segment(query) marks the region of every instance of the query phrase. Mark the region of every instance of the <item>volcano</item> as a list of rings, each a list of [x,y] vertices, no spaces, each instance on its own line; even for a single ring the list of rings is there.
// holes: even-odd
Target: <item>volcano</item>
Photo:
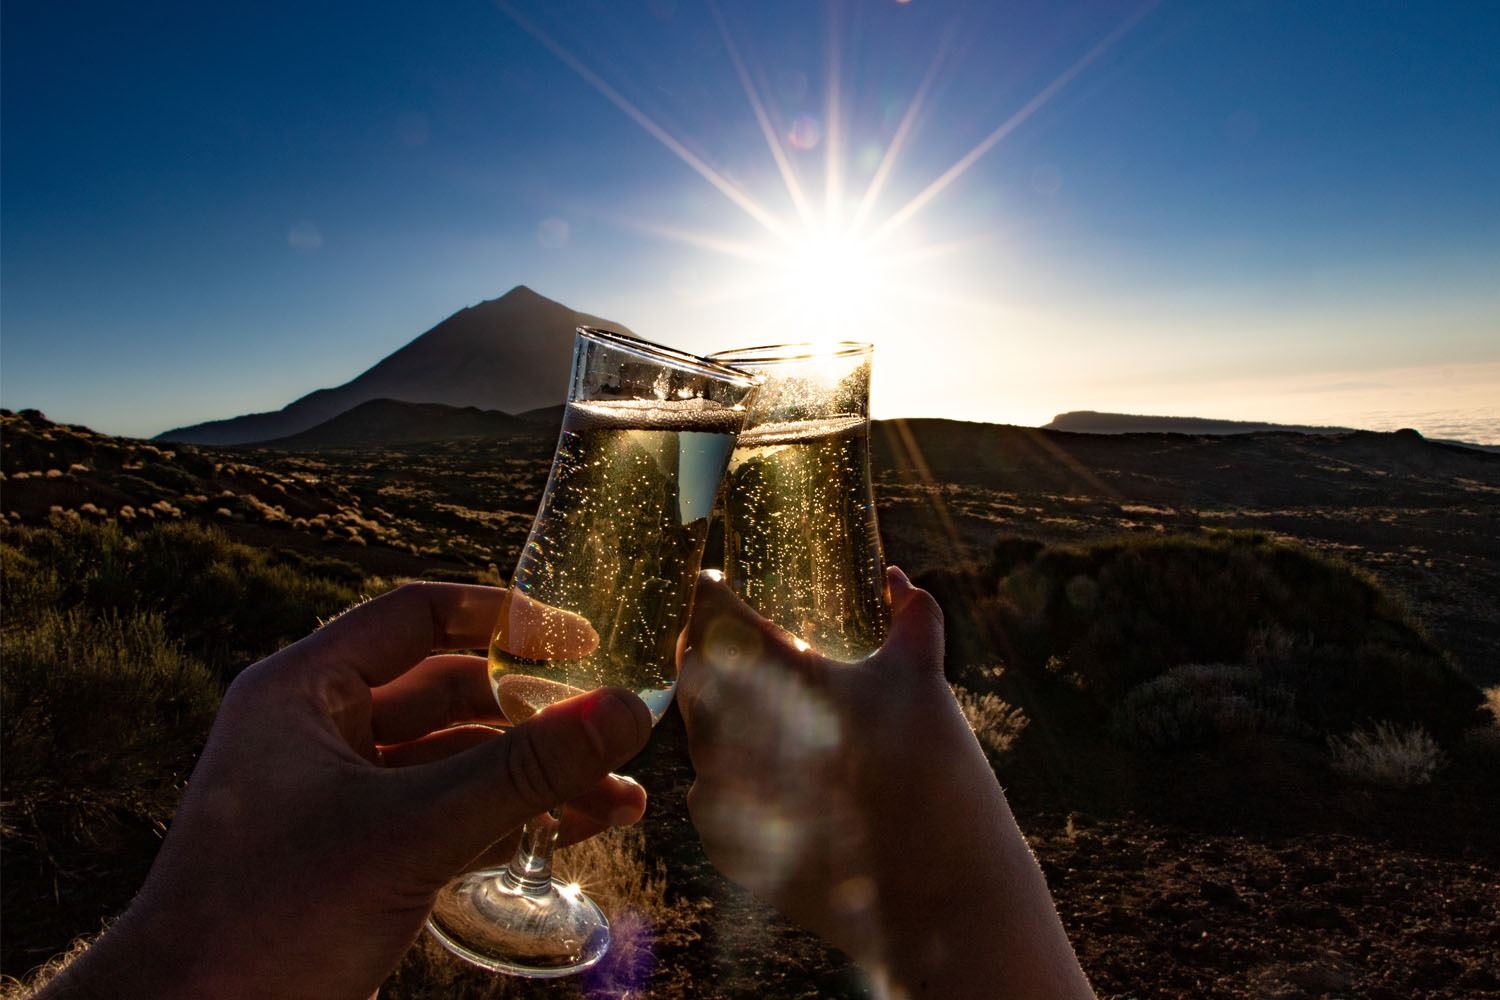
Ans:
[[[564,402],[576,328],[581,325],[598,326],[629,333],[623,326],[568,307],[521,285],[498,297],[458,311],[348,382],[336,387],[316,390],[275,411],[256,413],[171,429],[156,436],[156,440],[209,445],[248,444],[293,436],[376,399],[440,404],[517,414]]]

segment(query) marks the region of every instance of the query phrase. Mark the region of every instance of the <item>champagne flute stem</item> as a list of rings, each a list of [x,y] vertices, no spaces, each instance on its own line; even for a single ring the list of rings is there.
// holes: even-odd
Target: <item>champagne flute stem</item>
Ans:
[[[552,858],[560,827],[561,809],[540,813],[524,824],[520,841],[515,854],[507,866],[503,878],[507,888],[533,896],[537,896],[551,891]]]

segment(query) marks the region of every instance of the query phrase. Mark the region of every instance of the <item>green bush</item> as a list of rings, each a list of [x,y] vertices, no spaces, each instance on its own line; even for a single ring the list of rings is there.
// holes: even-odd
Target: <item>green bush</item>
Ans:
[[[198,480],[192,475],[175,465],[164,462],[147,462],[137,472],[138,477],[159,488],[166,490],[168,496],[194,492],[198,487]]]
[[[3,602],[5,618],[0,620],[8,627],[15,622],[31,622],[46,609],[62,606],[63,590],[62,579],[54,566],[46,565],[23,550],[7,542],[0,541],[0,598]]]
[[[141,882],[206,734],[223,688],[240,668],[306,634],[360,597],[353,585],[310,575],[201,525],[172,523],[129,534],[116,522],[61,518],[46,528],[4,528],[0,540],[0,747],[4,850],[0,857],[5,932],[0,957],[5,972],[15,974],[62,951],[77,934],[97,930],[102,919],[119,912]]]
[[[167,634],[160,614],[46,610],[27,628],[0,632],[0,696],[5,708],[5,725],[0,733],[6,801],[38,796],[78,809],[84,818],[92,811],[128,807],[161,821],[170,813],[158,807],[175,800],[175,789],[202,743],[221,694],[217,683],[200,662],[186,655]]]

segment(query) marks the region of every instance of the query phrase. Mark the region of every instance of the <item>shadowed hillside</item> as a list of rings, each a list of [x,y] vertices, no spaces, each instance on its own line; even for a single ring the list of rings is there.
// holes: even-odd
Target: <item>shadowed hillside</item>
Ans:
[[[363,403],[301,433],[262,443],[263,447],[288,449],[309,448],[385,448],[443,440],[502,438],[535,432],[535,427],[523,419],[494,410],[484,410],[474,407],[452,407],[439,404],[407,403],[386,398]]]
[[[1415,607],[1426,627],[1477,682],[1500,684],[1500,512],[1500,454],[1426,440],[1413,431],[1316,435],[1269,433],[1218,436],[1171,434],[1094,435],[939,420],[878,421],[872,438],[882,530],[888,549],[911,570],[978,564],[1000,537],[1017,536],[1053,544],[1084,541],[1126,532],[1183,532],[1215,527],[1252,530],[1303,543],[1370,571]]]
[[[912,572],[981,563],[1000,536],[1019,536],[1057,545],[1125,533],[1244,529],[1296,540],[1370,571],[1407,601],[1468,675],[1485,685],[1500,681],[1500,455],[1426,440],[1414,432],[1301,435],[1068,434],[1021,427],[924,419],[877,421],[871,439],[882,530],[890,557]],[[25,524],[45,519],[50,507],[147,518],[208,518],[243,540],[351,559],[379,573],[511,566],[526,537],[561,418],[560,406],[524,414],[518,422],[504,414],[382,403],[303,435],[298,446],[217,449],[115,438],[48,421],[34,410],[5,417],[4,498],[0,511]]]

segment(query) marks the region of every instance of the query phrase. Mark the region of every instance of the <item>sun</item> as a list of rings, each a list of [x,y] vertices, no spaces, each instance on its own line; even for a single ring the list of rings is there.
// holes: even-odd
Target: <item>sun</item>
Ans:
[[[847,232],[833,231],[810,231],[772,259],[771,272],[787,305],[798,314],[811,317],[823,314],[834,316],[858,312],[876,296],[882,267],[880,257],[869,244]]]
[[[839,300],[846,300],[866,295],[872,287],[877,263],[869,247],[844,233],[813,233],[786,255],[791,283],[813,294]]]
[[[951,249],[923,243],[920,226],[878,239],[843,220],[829,220],[815,225],[790,219],[784,228],[728,250],[721,244],[714,247],[725,255],[723,269],[709,274],[710,296],[728,326],[771,334],[785,341],[876,340],[902,329],[914,303],[928,299],[945,285],[940,269],[931,266]]]

